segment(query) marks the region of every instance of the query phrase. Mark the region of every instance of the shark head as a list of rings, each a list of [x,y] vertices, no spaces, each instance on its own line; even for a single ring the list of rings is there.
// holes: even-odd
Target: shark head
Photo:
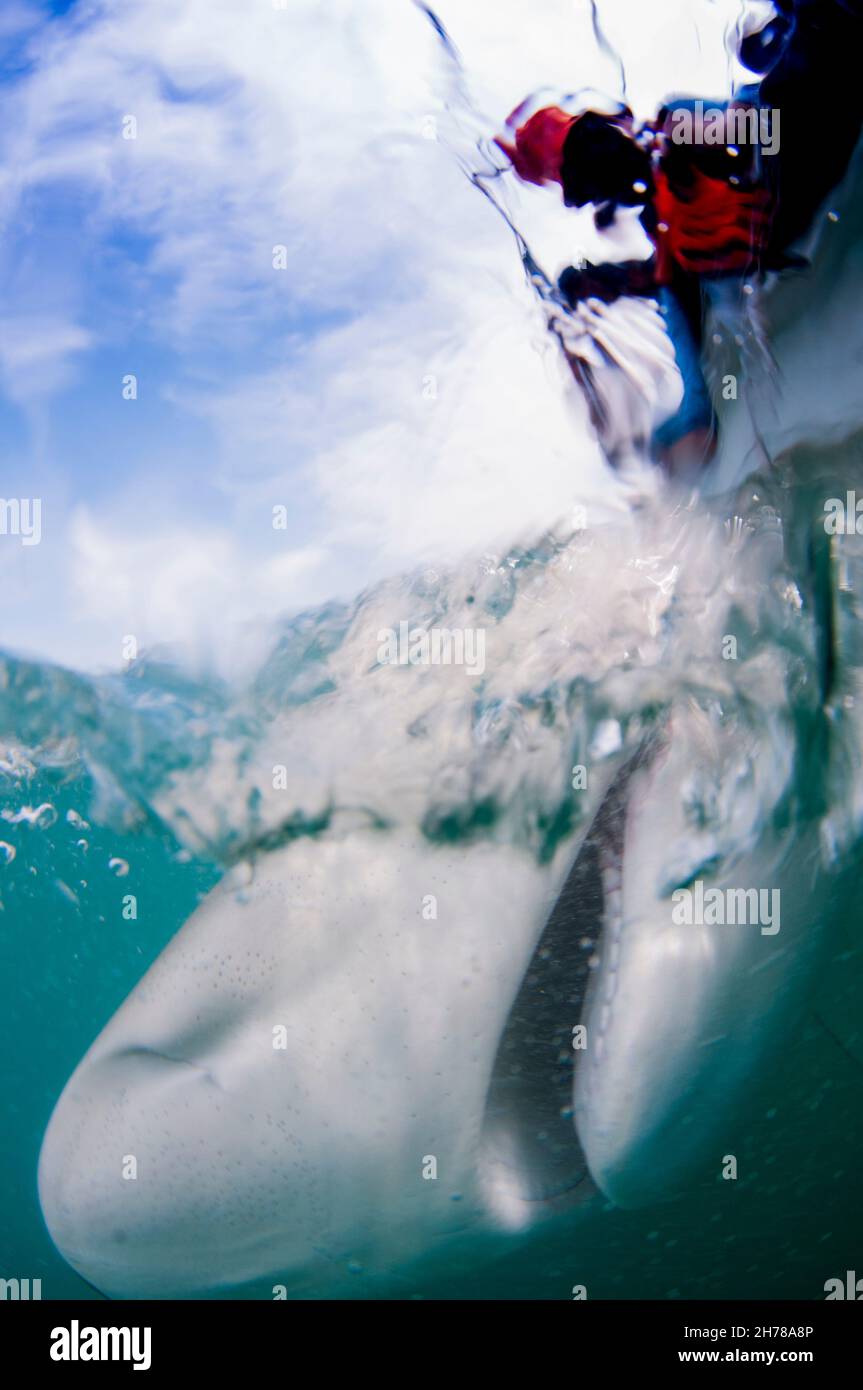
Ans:
[[[686,842],[687,787],[704,746],[703,716],[681,707],[661,743],[596,786],[592,832],[544,866],[504,845],[431,846],[420,838],[375,830],[295,844],[274,854],[241,895],[226,881],[200,907],[103,1031],[70,1079],[50,1122],[40,1159],[39,1190],[46,1223],[62,1254],[86,1279],[111,1296],[180,1296],[250,1285],[299,1292],[350,1286],[352,1269],[383,1274],[467,1230],[518,1231],[600,1191],[623,1206],[660,1200],[721,1156],[722,1121],[802,988],[815,935],[811,912],[818,858],[814,842],[765,832],[749,846],[739,824],[733,855],[718,854],[701,872],[710,890],[776,889],[781,895],[781,922],[700,922],[674,910],[674,883],[692,880],[692,866],[669,862],[669,846]]]
[[[694,612],[690,648],[673,658],[702,671],[703,697],[685,696],[682,672],[672,668],[670,712],[638,751],[610,745],[592,768],[578,825],[548,858],[493,836],[434,841],[408,822],[303,838],[261,856],[241,886],[227,877],[202,903],[97,1038],[65,1086],[46,1132],[39,1167],[39,1196],[50,1233],[70,1265],[112,1297],[192,1296],[248,1288],[259,1296],[350,1292],[358,1271],[381,1281],[469,1235],[517,1233],[572,1207],[650,1205],[717,1174],[726,1151],[728,1126],[751,1079],[786,1035],[810,983],[831,892],[820,844],[824,718],[808,648],[759,645],[734,678],[719,654],[732,601],[754,631],[760,612],[742,610],[747,594],[785,591],[774,530],[756,534],[733,563],[714,526],[700,532],[686,519],[688,596],[676,566],[660,566],[664,587],[647,586]],[[552,612],[572,612],[571,592],[561,584]],[[792,713],[783,692],[790,681],[805,694]],[[639,601],[655,633],[662,615]],[[647,666],[647,694],[661,688]],[[536,631],[534,604],[524,630]]]
[[[351,1270],[385,1271],[483,1217],[479,1154],[489,1075],[508,1012],[568,866],[564,856],[546,866],[490,843],[452,850],[388,832],[363,832],[341,840],[298,842],[274,855],[244,892],[242,904],[228,882],[212,892],[114,1016],[73,1074],[49,1123],[39,1165],[39,1190],[45,1221],[64,1258],[90,1282],[111,1296],[182,1296],[269,1280],[293,1290],[356,1284]]]

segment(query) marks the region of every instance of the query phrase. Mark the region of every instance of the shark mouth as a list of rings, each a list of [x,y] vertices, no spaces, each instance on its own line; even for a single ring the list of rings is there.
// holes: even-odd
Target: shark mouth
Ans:
[[[574,1120],[574,1075],[591,1027],[589,1001],[593,976],[605,952],[613,975],[620,949],[622,872],[626,789],[635,770],[647,760],[646,748],[620,771],[609,790],[544,929],[513,1004],[497,1050],[486,1099],[480,1155],[481,1179],[489,1205],[503,1223],[521,1225],[534,1204],[551,1212],[581,1204],[596,1192]],[[604,1007],[594,999],[594,1014]]]
[[[716,756],[730,764],[740,751],[716,747],[717,732],[695,707],[680,707],[663,734],[653,737],[618,771],[537,946],[510,1012],[492,1070],[483,1126],[481,1179],[489,1205],[503,1224],[517,1229],[537,1215],[583,1203],[597,1191],[620,1206],[647,1206],[719,1171],[730,1111],[745,1091],[749,1072],[764,1065],[804,998],[818,957],[829,895],[823,876],[816,825],[805,821],[792,832],[767,826],[755,840],[742,835],[730,853],[712,854],[699,845],[689,862],[668,862],[668,846],[685,844],[681,788]],[[686,910],[708,900],[712,913]]]

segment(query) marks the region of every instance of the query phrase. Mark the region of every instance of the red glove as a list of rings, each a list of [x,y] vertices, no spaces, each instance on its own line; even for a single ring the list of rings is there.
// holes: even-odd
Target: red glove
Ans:
[[[698,170],[693,170],[693,184],[682,190],[673,189],[664,173],[657,173],[655,205],[658,220],[657,243],[658,260],[657,279],[666,284],[671,277],[673,261],[692,274],[745,271],[766,247],[770,229],[771,201],[769,194],[761,189],[747,190],[710,177]]]
[[[511,160],[518,175],[526,181],[541,185],[548,181],[560,181],[564,142],[572,126],[578,118],[555,106],[540,109],[514,131],[514,142],[502,137],[496,137],[495,142]],[[520,107],[508,119],[508,127],[518,116]]]

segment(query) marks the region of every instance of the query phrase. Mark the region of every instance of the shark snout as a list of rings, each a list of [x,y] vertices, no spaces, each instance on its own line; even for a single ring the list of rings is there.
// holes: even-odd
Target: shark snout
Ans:
[[[478,1158],[485,1105],[496,1049],[511,1006],[566,869],[567,851],[556,864],[539,867],[531,856],[488,844],[453,850],[432,847],[420,837],[368,833],[330,842],[298,844],[268,857],[267,875],[246,888],[240,903],[228,883],[210,895],[110,1021],[67,1084],[44,1138],[39,1181],[43,1213],[58,1248],[85,1278],[111,1296],[182,1297],[254,1283],[264,1297],[279,1284],[356,1288],[356,1270],[383,1275],[441,1238],[485,1217]]]

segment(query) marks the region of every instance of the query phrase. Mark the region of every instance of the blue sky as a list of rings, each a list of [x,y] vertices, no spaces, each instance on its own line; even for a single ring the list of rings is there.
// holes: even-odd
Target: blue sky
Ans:
[[[253,651],[257,621],[355,590],[381,574],[437,563],[510,541],[547,523],[608,483],[577,399],[549,355],[506,228],[469,185],[440,141],[425,138],[430,115],[448,137],[452,79],[430,27],[408,0],[290,0],[282,11],[269,0],[8,1],[0,19],[0,497],[39,497],[43,508],[43,541],[29,548],[0,536],[0,577],[7,595],[0,633],[2,645],[76,666],[116,667],[123,636],[178,643],[189,656],[229,667]],[[614,82],[593,44],[587,0],[476,0],[469,8],[444,0],[437,6],[465,56],[478,133],[489,136],[524,94],[540,85]],[[607,0],[601,9],[609,34],[627,50],[632,89],[646,107],[690,71],[697,91],[724,78],[720,10],[708,0]],[[704,75],[693,7],[713,26],[712,74]],[[550,202],[535,202],[530,214],[557,227]],[[273,531],[272,508],[288,507],[288,530]],[[136,375],[138,399],[123,400],[122,380]],[[287,269],[272,266],[276,245],[287,247]],[[122,138],[128,115],[137,121],[136,139]],[[677,69],[668,66],[669,33],[675,37]]]

